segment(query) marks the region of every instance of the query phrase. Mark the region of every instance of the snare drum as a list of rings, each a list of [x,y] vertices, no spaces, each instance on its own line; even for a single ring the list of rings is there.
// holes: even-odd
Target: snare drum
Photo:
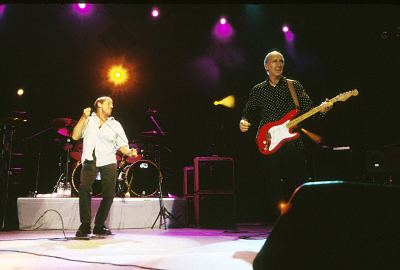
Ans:
[[[153,162],[149,160],[139,160],[125,167],[124,171],[127,183],[129,188],[129,192],[135,196],[144,197],[152,196],[157,193],[158,190],[163,178],[162,174],[158,166]]]

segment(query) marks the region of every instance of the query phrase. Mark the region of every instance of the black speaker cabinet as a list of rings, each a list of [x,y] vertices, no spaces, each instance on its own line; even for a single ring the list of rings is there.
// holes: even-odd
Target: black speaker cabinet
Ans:
[[[287,212],[279,217],[264,245],[254,260],[253,265],[253,270],[318,269],[341,269],[400,269],[400,187],[346,182],[342,181],[331,181],[327,182],[316,182],[303,184],[293,195]]]
[[[188,226],[189,227],[196,227],[195,213],[194,200],[194,196],[188,195],[190,196],[185,196],[187,203],[187,218],[186,223]]]
[[[210,193],[227,192],[234,192],[234,163],[233,158],[229,157],[223,157],[213,156],[211,157],[195,157],[194,160],[194,174],[195,172],[194,190],[195,193],[201,193],[206,194]]]
[[[192,166],[185,166],[183,170],[184,181],[183,182],[184,186],[183,187],[183,192],[185,197],[188,196],[193,196],[194,194],[194,167]]]
[[[194,198],[195,218],[197,227],[206,228],[234,228],[236,223],[236,205],[235,198],[234,194],[230,193],[224,194],[195,194]]]

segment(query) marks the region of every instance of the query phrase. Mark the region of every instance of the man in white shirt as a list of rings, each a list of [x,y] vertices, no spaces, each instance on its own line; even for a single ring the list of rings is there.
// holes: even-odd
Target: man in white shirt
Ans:
[[[76,233],[76,237],[87,237],[91,232],[91,199],[92,185],[96,178],[98,170],[101,174],[102,188],[102,199],[95,218],[93,234],[102,235],[111,235],[111,231],[104,224],[115,196],[116,176],[117,165],[116,154],[118,150],[123,154],[130,157],[138,155],[136,149],[130,149],[126,135],[120,123],[111,116],[113,105],[113,101],[110,97],[104,96],[96,99],[94,103],[94,110],[96,111],[91,113],[91,108],[85,108],[78,122],[74,128],[72,134],[72,139],[77,140],[83,138],[83,149],[81,161],[82,163],[81,176],[79,190],[79,205],[81,225]]]

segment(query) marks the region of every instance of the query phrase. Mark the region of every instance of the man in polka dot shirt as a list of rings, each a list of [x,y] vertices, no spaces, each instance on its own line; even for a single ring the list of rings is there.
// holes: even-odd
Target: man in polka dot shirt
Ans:
[[[264,67],[267,73],[266,80],[254,86],[251,91],[247,102],[244,108],[240,125],[241,132],[247,132],[251,126],[251,121],[257,117],[261,118],[258,128],[265,124],[279,120],[296,107],[288,85],[287,78],[283,76],[284,64],[284,57],[279,51],[271,51],[266,56],[264,60]],[[279,210],[278,206],[280,202],[288,200],[295,188],[306,181],[306,160],[304,150],[304,144],[300,136],[299,138],[284,143],[277,152],[269,155],[262,156],[262,160],[263,170],[266,178],[267,190],[269,201],[267,200],[266,210],[271,213],[273,220],[279,214]],[[300,82],[293,80],[293,85],[298,99],[299,107],[299,116],[313,108],[313,103]],[[325,102],[321,111],[322,115],[327,111],[331,109],[333,104],[330,102]]]

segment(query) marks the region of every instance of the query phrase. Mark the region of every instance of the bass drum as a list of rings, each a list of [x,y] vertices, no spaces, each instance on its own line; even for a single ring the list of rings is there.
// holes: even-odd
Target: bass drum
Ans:
[[[80,177],[82,165],[80,161],[79,161],[73,170],[72,175],[72,179],[71,179],[73,191],[77,196],[79,193]],[[96,178],[96,179],[92,185],[92,196],[100,196],[102,192],[101,180],[101,176],[99,172],[98,171]]]
[[[152,196],[157,193],[158,190],[163,178],[162,174],[158,166],[153,162],[149,160],[139,160],[134,163],[127,166],[124,168],[126,181],[128,183],[129,191],[133,196],[146,197]]]

